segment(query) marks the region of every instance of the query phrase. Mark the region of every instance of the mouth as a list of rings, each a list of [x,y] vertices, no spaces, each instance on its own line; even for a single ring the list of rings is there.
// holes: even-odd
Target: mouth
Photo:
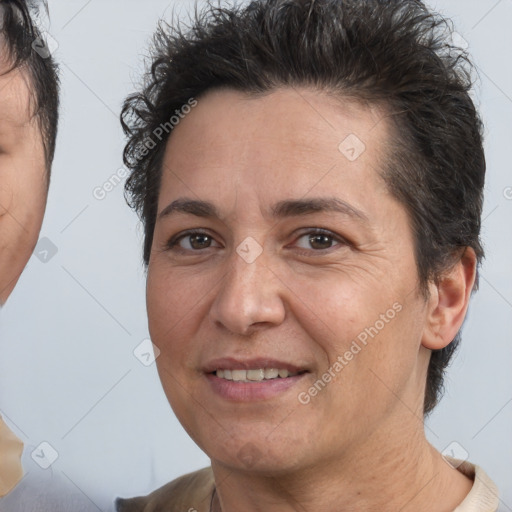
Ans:
[[[237,382],[243,382],[247,383],[254,382],[259,382],[277,379],[285,379],[306,373],[306,370],[302,370],[294,372],[290,372],[288,369],[284,368],[279,369],[275,368],[255,368],[251,369],[218,369],[210,373],[221,379]]]
[[[296,385],[310,372],[304,367],[273,359],[261,358],[242,361],[231,358],[222,358],[210,362],[203,369],[211,390],[217,395],[228,401],[245,402],[265,400],[279,397]]]

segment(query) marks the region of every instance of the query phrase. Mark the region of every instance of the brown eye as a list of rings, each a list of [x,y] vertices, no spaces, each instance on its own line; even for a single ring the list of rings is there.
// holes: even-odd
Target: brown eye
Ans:
[[[305,249],[319,251],[329,249],[336,245],[343,245],[343,240],[331,233],[317,230],[304,234],[298,238],[295,244],[300,248]]]
[[[203,234],[196,234],[192,235],[189,235],[182,240],[189,239],[189,243],[192,249],[203,249],[211,246],[212,240],[210,236]]]
[[[198,232],[192,232],[184,233],[170,240],[166,247],[170,250],[174,249],[179,249],[187,251],[198,251],[203,249],[207,249],[211,247],[221,247],[212,236],[205,232],[196,231]]]
[[[310,246],[314,249],[326,249],[331,247],[333,243],[333,240],[331,236],[323,234],[314,234],[309,236],[309,242]]]

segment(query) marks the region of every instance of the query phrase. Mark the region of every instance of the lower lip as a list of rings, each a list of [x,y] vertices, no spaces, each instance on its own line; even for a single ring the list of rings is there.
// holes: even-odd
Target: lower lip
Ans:
[[[215,393],[227,400],[239,402],[246,402],[269,399],[278,396],[298,383],[307,373],[303,373],[292,377],[271,379],[262,381],[246,382],[234,381],[220,378],[213,374],[206,374],[206,377]]]

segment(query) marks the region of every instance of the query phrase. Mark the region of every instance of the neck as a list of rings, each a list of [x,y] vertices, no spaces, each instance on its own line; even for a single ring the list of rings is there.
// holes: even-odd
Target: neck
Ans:
[[[445,462],[442,457],[427,441],[422,427],[407,439],[404,432],[411,432],[410,427],[396,429],[393,443],[388,429],[381,429],[358,446],[351,446],[333,457],[285,474],[265,471],[247,471],[227,466],[218,461],[212,460],[212,467],[217,485],[217,491],[212,512],[235,512],[241,510],[248,512],[288,512],[322,510],[334,510],[338,512],[377,511],[425,512],[435,510],[451,512],[460,504],[471,489],[472,481]]]

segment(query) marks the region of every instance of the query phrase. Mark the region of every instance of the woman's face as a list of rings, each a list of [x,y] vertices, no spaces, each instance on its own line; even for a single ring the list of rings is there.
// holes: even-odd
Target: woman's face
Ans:
[[[229,467],[278,472],[339,460],[340,454],[359,454],[362,446],[383,446],[383,440],[411,424],[420,425],[428,352],[421,345],[426,318],[426,306],[418,294],[412,235],[405,210],[388,192],[380,176],[391,132],[381,112],[349,101],[343,103],[313,90],[286,88],[254,100],[235,90],[209,91],[175,127],[167,145],[147,285],[147,301],[151,339],[161,352],[157,362],[163,387],[175,413],[191,437],[214,460]]]

